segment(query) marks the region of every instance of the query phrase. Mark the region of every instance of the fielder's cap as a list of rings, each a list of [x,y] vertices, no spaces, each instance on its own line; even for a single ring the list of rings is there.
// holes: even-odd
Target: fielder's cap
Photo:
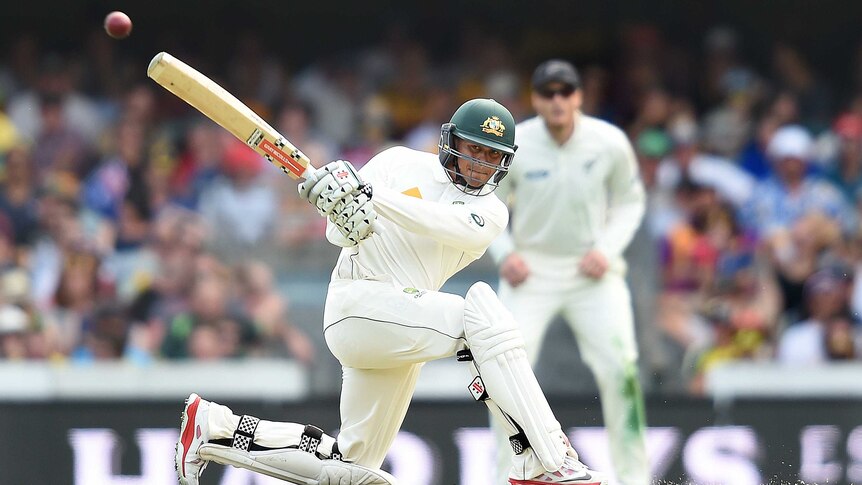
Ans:
[[[807,161],[811,157],[813,148],[813,139],[806,129],[798,125],[789,125],[780,128],[776,131],[767,146],[767,154],[771,159],[776,160],[791,158]]]
[[[540,64],[535,70],[532,77],[532,86],[534,90],[545,86],[551,83],[558,83],[575,88],[580,88],[580,80],[576,68],[570,63],[560,59],[551,59]]]

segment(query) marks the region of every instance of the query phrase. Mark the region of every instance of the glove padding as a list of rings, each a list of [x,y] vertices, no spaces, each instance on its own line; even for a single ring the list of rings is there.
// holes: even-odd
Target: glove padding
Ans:
[[[373,233],[373,225],[376,219],[377,215],[369,196],[370,191],[357,191],[340,198],[334,205],[332,212],[329,216],[329,220],[336,226],[341,234],[355,245]]]
[[[349,161],[337,160],[318,169],[309,175],[298,187],[299,196],[316,207],[320,215],[328,216],[334,212],[336,203],[345,196],[359,189],[365,185],[356,170]]]

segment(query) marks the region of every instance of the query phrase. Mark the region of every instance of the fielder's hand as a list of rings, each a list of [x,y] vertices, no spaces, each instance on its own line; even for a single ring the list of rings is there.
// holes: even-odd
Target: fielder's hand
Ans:
[[[506,257],[500,266],[500,274],[513,288],[518,286],[526,280],[530,273],[529,267],[519,254],[513,252]]]
[[[582,273],[591,278],[598,279],[604,275],[608,268],[609,263],[606,257],[599,250],[593,249],[586,253],[579,263],[578,268]]]
[[[310,174],[305,181],[298,185],[299,196],[316,207],[321,215],[326,216],[332,214],[338,201],[347,195],[358,190],[365,185],[356,170],[349,161],[337,160],[326,165]]]
[[[336,203],[329,217],[330,221],[338,228],[342,235],[355,245],[373,233],[373,227],[377,214],[370,199],[370,185],[365,185],[364,188],[343,197]]]

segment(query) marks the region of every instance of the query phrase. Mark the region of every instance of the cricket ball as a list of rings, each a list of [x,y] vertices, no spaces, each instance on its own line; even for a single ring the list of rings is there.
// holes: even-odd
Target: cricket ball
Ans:
[[[127,37],[130,33],[132,29],[132,22],[128,15],[119,11],[113,11],[106,16],[104,22],[104,27],[108,35],[116,39],[121,39]]]

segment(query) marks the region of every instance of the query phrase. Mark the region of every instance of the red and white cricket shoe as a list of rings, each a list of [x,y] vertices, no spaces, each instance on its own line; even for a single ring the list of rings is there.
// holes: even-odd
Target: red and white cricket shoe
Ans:
[[[186,400],[181,423],[180,436],[176,446],[175,465],[180,485],[198,485],[200,476],[208,463],[208,461],[202,459],[197,453],[198,448],[209,440],[208,419],[209,403],[193,392]]]
[[[550,484],[573,485],[608,485],[608,479],[604,474],[589,469],[575,457],[565,456],[563,465],[559,470],[552,472],[546,472],[536,477],[525,479],[514,478],[511,473],[508,480],[510,485],[545,485]]]

